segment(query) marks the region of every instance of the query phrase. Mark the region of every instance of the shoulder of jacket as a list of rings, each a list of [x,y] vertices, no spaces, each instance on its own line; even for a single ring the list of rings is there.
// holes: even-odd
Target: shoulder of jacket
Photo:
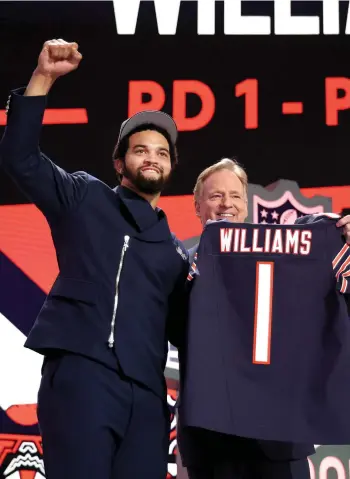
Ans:
[[[113,192],[113,189],[108,185],[101,180],[90,174],[84,171],[79,171],[72,173],[72,177],[73,176],[83,181],[87,184],[88,187],[97,188],[103,190],[107,190]]]

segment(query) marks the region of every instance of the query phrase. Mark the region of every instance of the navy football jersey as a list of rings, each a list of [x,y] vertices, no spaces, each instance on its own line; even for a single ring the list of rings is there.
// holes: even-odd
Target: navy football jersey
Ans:
[[[312,215],[299,219],[296,225],[238,224],[221,221],[208,224],[202,234],[197,253],[196,264],[192,266],[188,279],[192,283],[188,327],[188,351],[186,369],[184,373],[186,410],[185,425],[201,427],[224,433],[260,439],[328,444],[350,444],[350,324],[344,295],[350,292],[350,249],[336,225],[337,215]]]

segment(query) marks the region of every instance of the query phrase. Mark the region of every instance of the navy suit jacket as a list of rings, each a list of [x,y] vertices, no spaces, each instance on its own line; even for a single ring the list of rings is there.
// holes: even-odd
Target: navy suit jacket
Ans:
[[[191,355],[191,348],[185,346],[192,343],[196,340],[187,336],[186,341],[179,346],[180,382],[180,392],[177,404],[178,410],[178,446],[184,466],[198,466],[203,464],[203,457],[206,457],[208,445],[208,440],[214,442],[217,449],[222,434],[216,434],[208,435],[205,426],[207,422],[203,412],[203,432],[201,438],[201,424],[199,419],[201,416],[201,403],[194,404],[191,400],[192,396],[191,391],[196,389],[196,384],[192,381],[190,385],[186,380],[186,365],[187,357]],[[314,445],[312,444],[291,443],[267,440],[257,440],[258,447],[267,458],[278,461],[289,460],[304,458],[315,452]],[[218,423],[225,422],[225,418],[230,417],[230,410],[229,406],[225,407],[225,403],[228,399],[226,391],[222,391],[220,395],[222,399],[221,404],[212,412]],[[215,387],[215,379],[206,371],[198,371],[198,375],[207,374],[208,390],[207,394],[210,394],[211,387]],[[196,245],[189,250],[189,258],[190,264],[192,264],[198,245]],[[191,412],[195,409],[196,413],[196,419],[194,423],[192,417]],[[220,370],[213,373],[220,376]],[[191,282],[187,285],[190,289]],[[232,442],[232,447],[235,447],[234,442]],[[207,350],[202,354],[208,354]],[[187,391],[183,395],[182,391]],[[238,410],[236,414],[241,414]],[[192,426],[196,427],[195,431]],[[195,281],[195,275],[193,281]]]
[[[26,341],[26,347],[46,355],[57,350],[64,350],[84,355],[109,367],[120,371],[130,378],[143,384],[164,398],[166,389],[164,375],[169,339],[177,345],[177,310],[183,299],[183,288],[188,269],[187,251],[170,232],[165,214],[160,210],[154,210],[146,200],[124,187],[113,189],[85,172],[68,173],[48,159],[39,149],[39,139],[47,97],[24,97],[19,90],[9,95],[8,123],[0,145],[0,165],[28,197],[44,214],[49,224],[57,256],[59,274]]]

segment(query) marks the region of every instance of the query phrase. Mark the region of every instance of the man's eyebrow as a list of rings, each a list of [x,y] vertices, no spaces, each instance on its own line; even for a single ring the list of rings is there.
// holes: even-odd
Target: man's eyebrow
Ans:
[[[223,193],[223,189],[222,191],[220,188],[216,188],[214,189],[209,191],[209,194],[219,193]],[[234,194],[241,195],[241,192],[240,192],[236,190],[231,190],[230,189],[229,194]]]
[[[133,146],[133,149],[140,147],[142,148],[146,148],[149,146],[142,144],[137,144]],[[163,146],[159,146],[161,147],[157,147],[157,149],[166,151],[166,152],[170,153],[169,149]]]
[[[170,153],[169,148],[165,147],[163,147],[163,146],[159,148],[160,150],[165,151],[169,153]]]
[[[136,148],[140,147],[145,148],[146,148],[146,145],[141,144],[137,144],[133,146],[133,149]]]
[[[232,190],[228,193],[233,194],[241,195],[242,193],[237,190]]]

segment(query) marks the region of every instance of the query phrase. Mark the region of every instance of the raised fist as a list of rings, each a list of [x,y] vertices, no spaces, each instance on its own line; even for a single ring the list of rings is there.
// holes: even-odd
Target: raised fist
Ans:
[[[37,70],[38,73],[55,78],[62,76],[76,69],[81,61],[82,56],[78,51],[78,43],[70,43],[58,38],[57,40],[52,40],[45,42],[42,50],[39,56]]]

